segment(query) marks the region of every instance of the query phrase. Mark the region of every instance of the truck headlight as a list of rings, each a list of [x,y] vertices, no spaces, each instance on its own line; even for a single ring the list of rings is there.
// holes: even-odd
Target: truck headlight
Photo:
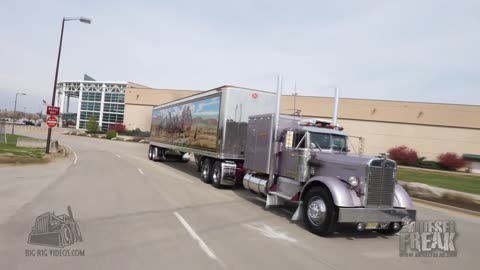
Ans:
[[[359,179],[357,177],[353,176],[352,176],[348,178],[348,183],[353,187],[357,187],[359,184]]]

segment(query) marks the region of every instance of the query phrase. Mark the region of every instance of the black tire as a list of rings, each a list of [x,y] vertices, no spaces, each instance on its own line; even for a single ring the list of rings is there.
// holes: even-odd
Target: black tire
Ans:
[[[212,177],[212,186],[218,189],[220,189],[222,186],[221,181],[223,172],[222,171],[221,161],[216,161],[213,166]]]
[[[306,226],[309,231],[317,235],[325,237],[335,232],[338,215],[338,209],[334,204],[330,192],[326,188],[320,187],[312,187],[307,193],[303,202],[303,219]]]
[[[399,229],[394,229],[393,224],[394,223],[390,223],[387,229],[381,230],[377,230],[377,232],[384,235],[388,235],[390,236],[395,234],[399,232],[402,228],[402,226],[399,227]]]
[[[201,171],[203,160],[200,158],[195,157],[195,161],[197,172],[201,172]]]
[[[153,160],[153,147],[151,146],[149,146],[148,154],[148,158],[149,160]]]
[[[212,164],[212,160],[208,158],[206,158],[202,163],[201,174],[201,178],[203,182],[207,183],[211,183],[212,179],[213,168]]]

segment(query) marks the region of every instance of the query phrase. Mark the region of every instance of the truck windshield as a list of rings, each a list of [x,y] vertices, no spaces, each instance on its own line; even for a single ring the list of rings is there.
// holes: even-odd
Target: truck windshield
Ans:
[[[322,133],[312,133],[314,132],[310,133],[310,139],[313,144],[320,149],[329,150],[346,151],[347,147],[347,145],[346,136],[334,134]]]

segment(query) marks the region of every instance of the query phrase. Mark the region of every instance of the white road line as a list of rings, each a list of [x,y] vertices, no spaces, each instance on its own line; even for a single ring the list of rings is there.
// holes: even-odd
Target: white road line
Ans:
[[[257,196],[253,198],[257,199],[256,200],[266,203],[266,200],[260,197]]]
[[[225,265],[215,254],[206,244],[197,234],[192,228],[179,213],[175,211],[174,214],[181,223],[186,229],[192,238],[196,240],[198,243],[201,249],[212,259],[217,261],[221,266],[225,268]]]
[[[76,166],[78,159],[76,152],[69,146],[64,144],[64,146],[68,147],[73,153],[74,155],[74,163]]]
[[[115,154],[118,158],[122,158],[121,157],[120,155],[115,153]]]
[[[138,170],[140,174],[144,175],[144,172],[139,168],[136,169]]]

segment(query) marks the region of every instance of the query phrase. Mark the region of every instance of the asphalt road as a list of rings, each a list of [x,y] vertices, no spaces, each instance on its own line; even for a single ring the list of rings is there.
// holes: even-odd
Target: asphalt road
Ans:
[[[262,200],[241,188],[218,190],[200,181],[193,163],[166,162],[162,163],[149,161],[146,156],[148,145],[104,140],[64,135],[56,135],[59,140],[74,151],[68,158],[45,165],[5,167],[0,167],[0,269],[228,269],[462,269],[476,269],[480,261],[478,250],[480,219],[472,216],[430,206],[417,204],[418,219],[452,220],[456,221],[458,257],[452,258],[411,258],[399,257],[399,236],[384,236],[374,232],[346,232],[327,238],[318,237],[307,232],[301,223],[289,222],[290,209],[281,208],[266,210]],[[27,244],[27,239],[37,216],[49,211],[54,211],[56,215],[67,214],[67,205],[72,207],[74,216],[80,227],[84,240],[63,249],[71,253],[84,252],[83,256],[53,256],[49,252],[55,248]],[[49,256],[39,256],[44,248]]]

